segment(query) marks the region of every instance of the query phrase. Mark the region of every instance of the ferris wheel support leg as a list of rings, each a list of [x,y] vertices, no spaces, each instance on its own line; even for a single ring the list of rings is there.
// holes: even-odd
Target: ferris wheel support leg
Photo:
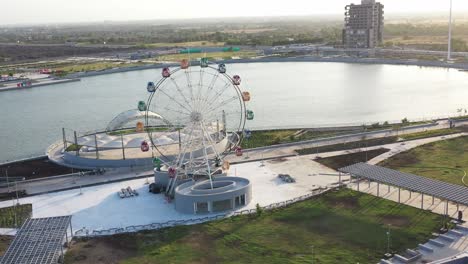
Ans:
[[[176,173],[175,177],[169,180],[168,186],[167,187],[166,194],[170,195],[173,194],[177,182],[178,174]],[[189,144],[187,144],[184,148],[182,152],[180,152],[178,159],[176,162],[177,163],[177,167],[180,168],[182,165],[185,158],[185,151],[186,153],[188,146],[189,148]],[[190,133],[190,137],[188,142],[191,142],[190,147],[192,147],[193,141],[192,143],[194,127],[192,127]]]
[[[95,143],[96,155],[96,159],[99,159],[99,154],[98,145],[97,136],[96,134],[94,135]]]
[[[77,138],[77,133],[78,132],[74,131],[74,138],[76,150],[76,156],[79,156],[79,150]]]
[[[65,151],[67,148],[67,143],[66,139],[65,128],[62,128],[63,139],[64,149]]]
[[[200,123],[200,128],[201,128],[203,133],[202,134],[202,142],[204,153],[205,162],[207,163],[208,174],[210,182],[211,188],[212,190],[213,188],[213,183],[212,179],[211,170],[209,162],[207,155],[208,155],[206,149],[207,148],[205,142],[205,138],[206,132],[202,123]]]

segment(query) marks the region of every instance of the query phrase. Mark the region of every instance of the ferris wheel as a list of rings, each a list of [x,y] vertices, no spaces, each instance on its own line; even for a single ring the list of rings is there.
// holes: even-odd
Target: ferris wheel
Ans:
[[[254,112],[246,108],[246,103],[250,101],[250,93],[240,89],[241,79],[238,75],[228,75],[226,64],[213,64],[206,59],[202,59],[199,66],[191,66],[189,60],[183,60],[178,68],[162,68],[162,78],[156,82],[148,82],[147,89],[150,94],[146,103],[141,107],[148,113],[157,113],[165,119],[166,126],[156,127],[146,122],[146,130],[152,147],[160,158],[158,162],[164,163],[168,168],[169,175],[173,178],[181,176],[189,177],[204,175],[211,179],[215,165],[219,166],[225,156],[232,150],[239,152],[246,121],[254,119]]]

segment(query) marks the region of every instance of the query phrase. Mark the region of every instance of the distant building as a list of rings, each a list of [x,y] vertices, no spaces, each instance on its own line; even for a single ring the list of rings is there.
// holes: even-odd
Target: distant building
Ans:
[[[343,44],[345,48],[374,48],[383,42],[384,17],[384,5],[374,0],[362,0],[361,4],[359,5],[352,4],[345,7],[345,26],[343,30]]]

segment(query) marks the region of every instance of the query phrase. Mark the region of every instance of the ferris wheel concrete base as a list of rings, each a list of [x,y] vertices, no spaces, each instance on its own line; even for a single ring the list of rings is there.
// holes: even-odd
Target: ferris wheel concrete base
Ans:
[[[199,181],[192,181],[181,184],[175,188],[175,207],[177,211],[187,214],[202,214],[223,212],[239,208],[249,204],[252,199],[252,186],[249,180],[241,177],[227,177],[217,177],[210,182],[209,180]]]

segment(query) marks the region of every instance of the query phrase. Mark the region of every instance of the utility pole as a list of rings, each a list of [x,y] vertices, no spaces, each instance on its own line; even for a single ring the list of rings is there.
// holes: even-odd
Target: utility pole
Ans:
[[[449,23],[449,27],[448,44],[448,50],[447,61],[450,61],[451,59],[452,41],[452,1],[454,0],[450,0],[450,8]]]

